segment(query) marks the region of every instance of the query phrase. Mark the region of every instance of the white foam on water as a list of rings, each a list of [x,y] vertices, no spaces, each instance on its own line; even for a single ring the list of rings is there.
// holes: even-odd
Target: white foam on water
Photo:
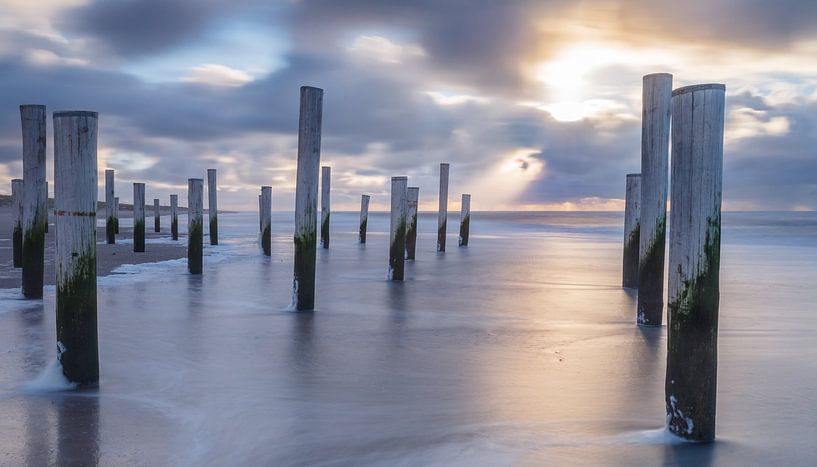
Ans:
[[[43,299],[28,299],[23,296],[21,288],[17,287],[18,288],[10,288],[0,289],[0,315],[9,312],[41,307],[43,304]],[[52,285],[48,285],[43,287],[44,296],[46,292],[53,292],[56,288]]]
[[[58,359],[54,359],[35,379],[24,384],[22,388],[25,392],[37,393],[68,391],[76,389],[77,384],[69,381],[65,378],[61,364]],[[62,344],[58,342],[58,347],[61,348]]]

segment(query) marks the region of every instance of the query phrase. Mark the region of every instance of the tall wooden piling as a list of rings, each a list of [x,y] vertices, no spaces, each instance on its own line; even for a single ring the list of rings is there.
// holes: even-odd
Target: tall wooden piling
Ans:
[[[133,183],[133,252],[145,252],[145,183]]]
[[[188,269],[191,274],[202,274],[203,265],[203,179],[192,178],[188,180]]]
[[[388,280],[395,281],[402,281],[404,277],[405,245],[406,233],[406,222],[408,206],[407,197],[407,177],[403,176],[400,176],[391,178],[391,206],[390,229],[390,250],[389,261]]]
[[[300,89],[300,104],[298,150],[294,239],[295,247],[293,293],[292,307],[297,310],[314,310],[316,243],[318,166],[320,166],[320,152],[322,117],[322,107],[323,89],[305,86]]]
[[[468,245],[470,229],[470,208],[471,194],[462,194],[461,205],[461,217],[459,239],[459,247],[467,247]]]
[[[325,249],[329,249],[330,237],[330,205],[331,167],[323,166],[321,169],[321,244]]]
[[[448,192],[449,170],[449,163],[440,163],[440,170],[439,195],[438,235],[437,238],[437,252],[444,252],[446,244],[447,212]]]
[[[262,208],[262,197],[260,193],[258,196],[258,202],[259,222],[259,231],[260,233],[263,229]]]
[[[114,244],[115,242],[116,227],[114,199],[115,197],[114,178],[115,174],[113,169],[105,169],[105,192],[106,214],[106,242],[109,244]]]
[[[623,264],[622,273],[622,286],[628,288],[638,288],[638,273],[640,226],[639,222],[641,189],[641,174],[626,174],[626,181],[624,228]]]
[[[171,194],[170,197],[171,236],[172,240],[178,240],[178,194]]]
[[[46,161],[46,108],[42,105],[20,105],[20,111],[22,128],[24,185],[23,190],[22,249],[22,293],[27,298],[41,298],[43,293],[44,265],[44,242],[47,225],[47,197],[45,193]]]
[[[157,233],[161,231],[160,218],[161,214],[160,213],[160,200],[157,198],[153,200],[154,220],[154,232]]]
[[[217,174],[216,169],[207,169],[208,183],[208,207],[209,229],[210,245],[218,245],[218,219],[217,196]]]
[[[22,179],[12,179],[12,221],[13,229],[12,233],[13,263],[14,268],[22,268],[22,227],[23,205],[24,188]]]
[[[262,228],[261,233],[261,244],[264,255],[271,256],[271,220],[272,198],[272,186],[261,186],[261,224]]]
[[[672,83],[672,75],[663,73],[643,76],[642,114],[641,177],[639,260],[639,290],[637,302],[637,324],[642,325],[661,325],[663,312],[663,293],[666,225],[666,206],[668,171],[668,152]]]
[[[669,256],[668,307],[668,338],[665,392],[666,413],[670,432],[688,440],[708,442],[715,439],[720,245],[725,90],[724,84],[704,84],[675,89],[672,99],[672,174]]]
[[[359,227],[359,243],[364,244],[366,243],[367,231],[368,215],[368,211],[370,200],[370,195],[362,195],[361,198],[360,216]]]
[[[119,210],[120,212],[119,205],[119,197],[114,197],[114,213],[115,219],[114,230],[117,235],[120,233],[119,228]]]
[[[99,379],[98,336],[97,323],[96,262],[97,156],[97,113],[85,111],[54,112],[53,118],[54,132],[54,156],[56,244],[55,260],[56,278],[56,330],[58,357],[65,379],[81,386],[97,386]]]
[[[45,210],[45,230],[44,228],[45,233],[49,233],[49,207],[48,209],[49,201],[49,191],[48,182],[47,179],[44,183],[43,191],[44,191],[43,195],[44,197],[46,209]]]
[[[419,187],[407,187],[407,205],[406,250],[406,259],[415,261],[416,253],[417,223],[419,192]]]

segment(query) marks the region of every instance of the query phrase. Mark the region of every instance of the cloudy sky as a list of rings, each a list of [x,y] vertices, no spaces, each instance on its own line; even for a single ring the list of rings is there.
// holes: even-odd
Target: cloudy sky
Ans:
[[[9,192],[9,179],[22,176],[19,103],[46,104],[50,110],[83,109],[100,111],[99,169],[117,169],[117,192],[129,203],[134,181],[147,182],[147,198],[185,192],[187,177],[203,177],[208,166],[220,169],[220,207],[255,210],[259,185],[272,184],[275,210],[293,210],[299,85],[325,88],[322,163],[333,167],[333,208],[357,209],[361,192],[373,194],[373,209],[386,208],[390,175],[407,175],[420,189],[422,209],[436,205],[438,162],[450,161],[452,209],[462,192],[472,192],[474,209],[621,209],[626,172],[639,172],[641,76],[653,72],[672,72],[675,86],[719,81],[727,85],[727,108],[724,201],[726,209],[817,209],[817,2],[810,0],[690,0],[682,2],[639,0],[583,1],[565,0],[0,0],[0,191]]]

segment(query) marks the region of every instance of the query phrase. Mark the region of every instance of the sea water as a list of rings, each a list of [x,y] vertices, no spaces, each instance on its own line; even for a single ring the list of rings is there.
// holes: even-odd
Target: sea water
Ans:
[[[605,465],[814,465],[817,461],[817,286],[817,216],[813,213],[725,213],[722,248],[717,437],[713,444],[684,444],[665,432],[664,385],[666,329],[635,327],[635,292],[620,288],[623,217],[617,213],[472,213],[470,247],[457,247],[457,215],[450,216],[447,252],[436,253],[436,214],[421,214],[416,261],[407,262],[405,282],[388,282],[388,214],[371,213],[367,245],[357,244],[357,213],[333,213],[331,249],[318,248],[315,312],[288,312],[292,285],[292,213],[274,213],[272,257],[263,257],[258,246],[258,220],[256,214],[221,214],[219,220],[221,246],[205,244],[204,275],[189,276],[185,259],[122,267],[98,281],[101,380],[99,390],[68,391],[55,366],[54,288],[46,288],[44,301],[22,301],[17,290],[0,290],[0,465]]]

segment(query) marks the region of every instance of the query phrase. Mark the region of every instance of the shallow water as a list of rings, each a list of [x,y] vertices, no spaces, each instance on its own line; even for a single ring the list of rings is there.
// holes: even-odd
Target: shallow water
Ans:
[[[257,246],[257,217],[253,214],[219,215],[222,246],[205,246],[205,274],[199,277],[187,276],[185,260],[121,268],[121,274],[98,279],[101,379],[99,391],[49,392],[59,381],[42,372],[55,359],[54,290],[49,287],[42,303],[16,300],[17,291],[0,292],[0,464],[159,465],[660,465],[814,465],[817,453],[813,432],[817,423],[817,289],[817,216],[813,213],[724,213],[717,442],[707,445],[680,444],[663,432],[666,330],[634,327],[634,294],[620,288],[622,215],[614,213],[473,213],[470,248],[456,247],[457,215],[450,217],[447,253],[435,253],[436,214],[421,215],[417,261],[407,263],[405,283],[387,283],[388,215],[371,213],[369,244],[357,245],[357,214],[333,213],[331,249],[318,251],[316,312],[288,313],[292,278],[292,214],[273,214],[273,258],[262,257]]]

